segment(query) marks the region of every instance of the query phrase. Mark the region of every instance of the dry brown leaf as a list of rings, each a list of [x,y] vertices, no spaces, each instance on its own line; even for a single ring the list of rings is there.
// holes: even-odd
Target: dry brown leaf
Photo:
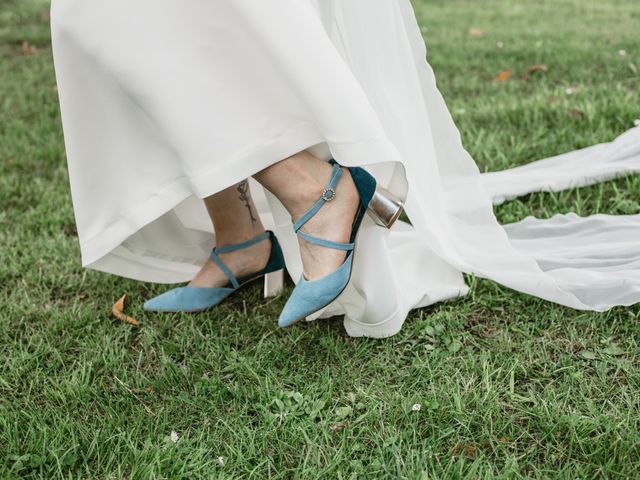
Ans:
[[[28,42],[27,41],[23,41],[20,48],[20,52],[22,56],[29,56],[34,54],[38,51],[36,46],[32,45]]]
[[[499,73],[497,77],[493,80],[493,83],[498,83],[503,82],[510,78],[512,71],[511,69],[507,69],[509,70],[504,70]]]
[[[547,72],[548,71],[548,67],[544,64],[536,64],[529,67],[528,72],[529,73],[543,72]]]
[[[112,312],[114,316],[118,319],[130,324],[137,326],[139,326],[140,322],[134,318],[125,314],[124,313],[125,301],[127,297],[127,294],[125,294],[117,301],[116,301],[112,308]]]
[[[467,33],[471,36],[483,36],[485,32],[484,31],[474,27],[472,27],[468,29]]]

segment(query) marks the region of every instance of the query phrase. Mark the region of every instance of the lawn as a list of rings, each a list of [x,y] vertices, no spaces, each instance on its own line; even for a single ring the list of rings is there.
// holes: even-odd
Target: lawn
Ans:
[[[640,467],[640,307],[618,308],[606,313],[578,312],[514,292],[489,281],[468,278],[473,290],[466,298],[412,312],[402,332],[386,341],[346,337],[340,319],[315,322],[280,331],[275,322],[287,294],[263,302],[258,285],[246,290],[211,313],[196,315],[148,315],[141,310],[142,300],[167,289],[81,269],[70,196],[52,64],[46,0],[0,0],[0,391],[0,478],[323,478],[570,478],[637,478]],[[635,0],[414,0],[414,4],[438,79],[468,148],[483,170],[496,170],[614,138],[640,118],[640,4]],[[631,176],[594,187],[554,194],[534,194],[496,208],[501,222],[562,212],[631,214],[640,212],[640,178]],[[133,298],[127,311],[143,322],[135,328],[111,317],[110,306],[125,291]],[[512,74],[505,82],[492,82],[505,69]]]

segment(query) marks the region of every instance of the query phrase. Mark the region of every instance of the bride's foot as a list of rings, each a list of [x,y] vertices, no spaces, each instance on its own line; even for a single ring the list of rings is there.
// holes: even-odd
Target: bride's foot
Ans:
[[[271,251],[271,240],[268,238],[246,248],[226,253],[219,253],[218,256],[230,270],[236,278],[240,278],[249,276],[265,268],[268,262]],[[209,258],[189,284],[189,286],[204,287],[224,287],[229,284],[229,280],[225,274],[215,262]],[[223,247],[225,244],[238,243],[249,239],[245,238],[243,239],[238,239],[222,244],[218,244],[217,248]]]
[[[333,160],[331,175],[326,188],[320,198],[294,222],[294,230],[305,243],[301,243],[303,258],[307,263],[304,267],[313,271],[300,279],[279,316],[278,323],[280,327],[286,327],[320,311],[336,299],[346,287],[350,279],[353,265],[353,254],[356,247],[355,238],[366,212],[359,207],[377,208],[370,203],[377,189],[376,179],[363,169],[356,167],[345,170]],[[337,253],[332,255],[322,251],[318,247]],[[336,201],[334,208],[327,207]],[[307,226],[311,233],[302,229]],[[322,216],[323,208],[327,208]],[[341,177],[346,177],[343,183]]]
[[[264,276],[265,284],[265,296],[274,294],[281,286],[284,258],[277,239],[270,230],[254,237],[234,243],[219,241],[221,245],[213,249],[210,256],[213,261],[204,265],[199,273],[189,285],[172,289],[145,302],[144,309],[150,311],[175,312],[197,312],[209,309],[217,305],[244,285]]]
[[[279,327],[286,327],[320,311],[336,299],[346,288],[351,277],[357,233],[367,210],[376,222],[389,229],[402,210],[402,202],[376,183],[376,179],[364,169],[359,167],[342,168],[335,160],[324,162],[306,150],[269,167],[254,176],[261,184],[275,195],[289,212],[294,222],[293,227],[298,236],[304,272],[286,303],[278,319]]]
[[[342,177],[335,189],[335,194],[331,200],[325,203],[321,209],[303,225],[301,231],[326,240],[343,243],[349,243],[352,232],[353,223],[360,204],[360,198],[354,182],[348,169],[342,168]],[[317,279],[336,271],[344,262],[347,252],[310,243],[298,236],[298,240],[305,278],[309,280]],[[299,215],[293,217],[294,222],[322,196],[327,182],[323,181],[320,189],[316,183],[308,185],[308,196],[301,198],[298,204],[294,207],[296,212],[303,212]]]

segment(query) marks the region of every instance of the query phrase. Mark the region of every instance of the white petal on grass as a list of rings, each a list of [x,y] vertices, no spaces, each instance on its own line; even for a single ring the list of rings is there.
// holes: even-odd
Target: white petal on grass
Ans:
[[[417,404],[413,404],[411,408],[412,411],[420,411],[421,409],[421,404],[419,403],[415,403]]]
[[[172,431],[170,435],[170,438],[173,443],[175,443],[178,441],[179,437],[179,436],[178,432],[174,431]]]
[[[217,459],[217,463],[221,466],[224,466],[225,464],[225,457],[221,456],[220,455]]]
[[[625,51],[627,50],[621,49],[617,51],[618,55],[622,56],[626,56],[627,52]]]

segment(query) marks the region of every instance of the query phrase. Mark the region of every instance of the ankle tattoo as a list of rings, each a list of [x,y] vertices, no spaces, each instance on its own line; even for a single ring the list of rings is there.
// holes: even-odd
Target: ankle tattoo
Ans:
[[[255,218],[251,207],[249,185],[247,180],[243,180],[243,181],[239,183],[236,190],[240,193],[239,198],[244,204],[247,209],[253,226],[257,223],[257,218]]]

